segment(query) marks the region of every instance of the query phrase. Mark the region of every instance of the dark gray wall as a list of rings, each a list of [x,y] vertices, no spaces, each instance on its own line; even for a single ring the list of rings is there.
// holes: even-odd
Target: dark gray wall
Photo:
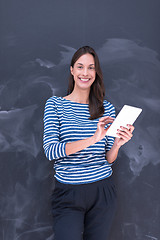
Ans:
[[[125,104],[142,107],[143,112],[135,124],[134,136],[131,142],[127,143],[120,151],[117,163],[114,166],[114,176],[118,191],[118,208],[111,233],[110,240],[160,240],[160,126],[160,62],[159,58],[160,50],[160,34],[159,30],[160,16],[159,12],[160,6],[160,0],[91,0],[82,1],[72,0],[5,0],[1,2],[0,15],[0,33],[1,37],[0,52],[1,61],[0,68],[1,73],[0,82],[0,239],[7,240],[53,240],[50,198],[51,191],[54,187],[52,164],[44,157],[42,146],[43,120],[43,111],[45,102],[52,94],[65,96],[68,84],[69,63],[73,52],[82,45],[90,45],[95,48],[100,58],[106,89],[106,98],[116,106],[117,112]]]

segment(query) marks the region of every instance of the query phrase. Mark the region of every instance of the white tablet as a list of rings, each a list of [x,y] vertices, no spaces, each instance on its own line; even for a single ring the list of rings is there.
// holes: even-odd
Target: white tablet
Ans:
[[[133,124],[138,117],[142,111],[142,109],[140,108],[135,107],[127,105],[124,105],[123,107],[117,116],[114,121],[111,125],[106,134],[107,136],[120,137],[115,133],[117,133],[117,129],[120,129],[120,126],[127,127],[127,124],[133,125]]]

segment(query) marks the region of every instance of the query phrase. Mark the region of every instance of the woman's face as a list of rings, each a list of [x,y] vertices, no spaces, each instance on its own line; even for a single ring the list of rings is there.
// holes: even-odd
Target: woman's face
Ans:
[[[82,55],[75,63],[73,67],[71,65],[70,71],[71,69],[71,75],[72,73],[75,83],[75,87],[81,88],[82,89],[86,89],[90,88],[90,87],[95,80],[96,74],[95,67],[95,63],[94,58],[91,54],[87,53],[87,54]]]

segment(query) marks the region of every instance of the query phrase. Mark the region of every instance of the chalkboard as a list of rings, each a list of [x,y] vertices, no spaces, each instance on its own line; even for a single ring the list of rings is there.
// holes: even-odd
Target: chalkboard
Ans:
[[[23,1],[19,0],[11,1],[1,1],[0,16],[1,61],[0,70],[1,75],[0,82],[0,239],[7,240],[53,240],[52,220],[50,199],[51,193],[54,188],[54,179],[53,162],[49,162],[45,157],[42,146],[44,104],[51,95],[65,96],[67,92],[70,60],[75,50],[84,45],[90,45],[95,49],[99,57],[103,72],[106,92],[105,98],[115,106],[117,114],[124,104],[140,107],[144,110],[135,124],[134,136],[131,141],[121,148],[116,162],[113,167],[118,197],[118,207],[110,236],[110,240],[156,240],[160,239],[160,147],[160,92],[160,34],[159,29],[160,17],[159,12],[160,4],[158,0],[113,1],[107,0],[96,1],[84,0],[80,1],[74,0],[41,0]]]

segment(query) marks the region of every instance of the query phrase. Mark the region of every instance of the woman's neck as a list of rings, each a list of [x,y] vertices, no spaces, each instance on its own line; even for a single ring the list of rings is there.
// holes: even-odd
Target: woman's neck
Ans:
[[[82,91],[81,93],[79,92],[74,91],[66,97],[66,99],[76,102],[85,104],[89,104],[89,93]]]

